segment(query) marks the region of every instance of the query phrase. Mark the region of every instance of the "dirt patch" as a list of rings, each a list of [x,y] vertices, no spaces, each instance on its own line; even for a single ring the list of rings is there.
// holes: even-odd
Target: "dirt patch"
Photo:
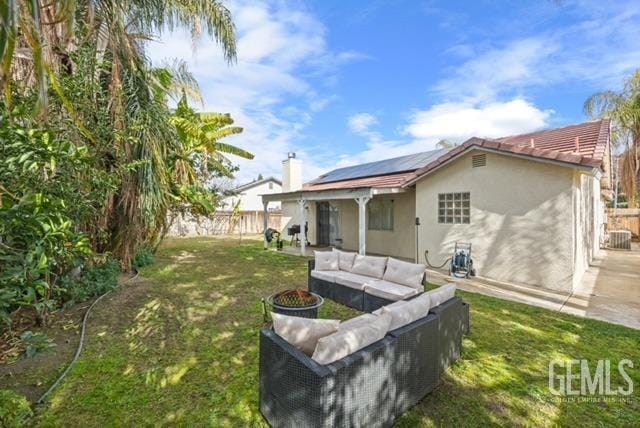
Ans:
[[[55,312],[49,317],[49,324],[45,327],[36,326],[34,318],[25,313],[14,324],[14,337],[19,336],[23,331],[43,332],[56,345],[48,352],[39,354],[32,358],[15,358],[11,351],[10,337],[6,335],[2,337],[0,347],[4,353],[6,361],[0,361],[0,389],[8,389],[24,395],[29,401],[34,402],[49,388],[71,361],[78,347],[83,317],[89,307],[95,299]],[[123,274],[119,280],[120,284],[124,284],[130,277]]]

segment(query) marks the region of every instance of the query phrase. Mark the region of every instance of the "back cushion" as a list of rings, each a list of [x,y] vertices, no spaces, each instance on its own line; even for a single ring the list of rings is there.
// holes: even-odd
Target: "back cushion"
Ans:
[[[387,313],[391,315],[392,319],[389,330],[394,330],[409,324],[428,315],[430,307],[430,295],[424,294],[409,301],[403,301],[382,307],[380,312],[383,314]]]
[[[337,332],[319,339],[314,352],[311,358],[321,364],[329,364],[347,356],[383,338],[389,329],[391,321],[391,316],[387,314],[383,314],[374,318],[369,323],[355,323],[351,327],[342,329]]]
[[[336,249],[331,250],[337,253],[339,257],[339,270],[345,271],[350,273],[357,253],[341,251]]]
[[[318,251],[314,251],[315,259],[315,269],[322,271],[335,271],[339,270],[339,264],[338,255],[336,252],[326,251],[322,252]]]
[[[371,277],[382,279],[387,261],[387,257],[364,256],[357,254],[352,267],[351,272],[354,273]]]
[[[271,316],[273,321],[273,326],[275,333],[295,347],[299,349],[307,355],[312,355],[319,339],[338,331],[340,320],[312,319],[285,315],[271,312]]]
[[[424,289],[422,283],[423,278],[426,268],[425,264],[415,264],[402,261],[389,257],[383,279],[387,281],[393,282],[415,288],[421,291]]]
[[[431,300],[431,307],[437,306],[449,300],[455,296],[456,285],[452,283],[448,283],[426,293],[423,293],[430,296]]]

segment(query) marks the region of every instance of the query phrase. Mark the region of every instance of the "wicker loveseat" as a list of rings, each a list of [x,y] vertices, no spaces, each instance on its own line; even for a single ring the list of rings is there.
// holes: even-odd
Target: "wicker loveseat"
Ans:
[[[356,352],[332,363],[324,365],[318,363],[280,337],[271,329],[262,329],[260,336],[260,409],[267,421],[274,427],[325,427],[390,426],[396,418],[435,388],[442,373],[460,355],[463,335],[469,328],[469,307],[456,296],[432,308],[426,316],[409,324],[388,332],[383,338]]]
[[[395,301],[409,299],[419,294],[424,290],[425,274],[425,266],[416,264],[403,262],[392,258],[387,258],[363,256],[356,256],[363,259],[384,259],[388,260],[383,267],[379,276],[375,277],[362,275],[353,272],[341,264],[338,270],[330,271],[316,269],[316,259],[311,259],[308,263],[308,289],[324,297],[364,312],[372,312]],[[419,272],[417,279],[410,285],[397,283],[385,277],[392,265],[400,265],[399,269],[411,268]],[[355,253],[337,252],[341,254],[352,254],[356,257]]]

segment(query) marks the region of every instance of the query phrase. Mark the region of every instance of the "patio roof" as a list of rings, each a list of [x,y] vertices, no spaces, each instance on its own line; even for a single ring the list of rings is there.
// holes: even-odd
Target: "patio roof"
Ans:
[[[316,189],[311,190],[303,188],[302,190],[290,192],[277,193],[261,195],[263,203],[277,201],[315,201],[345,199],[355,199],[363,197],[370,198],[377,195],[399,193],[407,191],[403,188],[399,184],[391,187],[378,187],[362,186],[355,188],[348,187],[342,188]]]

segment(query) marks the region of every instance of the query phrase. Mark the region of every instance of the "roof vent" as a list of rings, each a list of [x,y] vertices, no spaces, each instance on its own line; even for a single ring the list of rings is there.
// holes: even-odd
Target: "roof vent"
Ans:
[[[472,156],[472,166],[473,168],[482,167],[486,166],[486,154],[479,154],[481,155],[476,155]]]

